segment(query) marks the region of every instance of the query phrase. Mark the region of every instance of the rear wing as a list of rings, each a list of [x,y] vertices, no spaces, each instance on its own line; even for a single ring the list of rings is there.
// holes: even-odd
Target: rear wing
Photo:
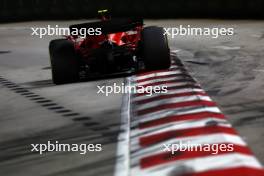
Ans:
[[[96,22],[77,24],[69,26],[71,33],[74,28],[74,30],[78,29],[79,30],[83,28],[101,28],[102,34],[108,34],[120,32],[125,32],[131,30],[136,27],[141,26],[143,26],[143,19],[141,18],[132,18],[128,19],[113,19],[105,21],[100,21]]]

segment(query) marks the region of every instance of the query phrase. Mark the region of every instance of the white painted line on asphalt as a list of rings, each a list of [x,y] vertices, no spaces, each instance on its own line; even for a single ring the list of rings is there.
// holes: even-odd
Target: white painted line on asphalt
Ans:
[[[171,50],[171,55],[175,55],[177,53],[181,51],[181,49],[177,49],[175,50]]]
[[[166,71],[162,71],[149,74],[145,75],[134,76],[134,78],[133,76],[134,80],[138,80],[150,78],[160,76],[167,76],[169,75],[182,73],[182,71],[172,70],[173,71],[167,70]]]
[[[259,72],[264,72],[264,70],[260,69],[255,69],[252,71]]]
[[[153,117],[151,116],[143,118],[135,118],[133,122],[130,122],[131,127],[137,127],[141,122],[141,124],[144,123],[150,122],[156,120],[162,119],[171,116],[167,114],[164,116],[157,116]],[[175,116],[187,115],[191,116],[196,113],[201,113],[205,112],[210,113],[220,113],[220,110],[218,108],[212,107],[214,108],[202,109],[197,109],[199,110],[194,112],[193,110],[188,112],[181,112],[173,114]],[[175,121],[178,123],[185,123],[191,120],[181,120],[179,121]],[[214,117],[213,116],[213,115],[210,115],[213,117],[209,117],[212,118],[219,119]]]
[[[239,46],[232,46],[234,47],[226,46],[214,46],[210,48],[220,49],[227,50],[238,50],[242,48]]]
[[[221,112],[218,107],[207,107],[200,106],[196,107],[190,107],[182,108],[184,107],[167,110],[164,110],[157,112],[147,114],[134,117],[137,121],[137,119],[142,119],[142,121],[146,119],[146,120],[162,118],[168,116],[173,115],[177,115],[190,114],[198,112],[210,112],[221,113]]]
[[[186,79],[186,76],[185,76],[179,75],[181,76],[176,76],[168,78],[155,79],[151,80],[138,83],[137,85],[142,86],[149,84],[160,82],[165,81],[170,81],[175,80],[175,81],[179,80]]]
[[[130,106],[132,105],[131,100],[131,95],[132,94],[128,93],[123,96],[122,103],[121,122],[120,133],[118,137],[117,154],[117,158],[115,170],[115,176],[129,176],[130,174],[130,126],[130,120],[131,108]],[[129,77],[125,79],[125,83],[127,86],[131,86],[131,78]]]
[[[199,100],[212,101],[210,97],[206,96],[196,95],[192,95],[190,96],[186,96],[174,98],[169,98],[160,100],[156,100],[151,102],[140,105],[134,109],[137,110],[137,111],[146,109],[151,108],[158,107],[156,106],[163,105],[173,103],[177,103],[191,101]]]
[[[154,98],[162,95],[172,95],[182,93],[198,92],[204,92],[204,90],[203,89],[195,88],[181,88],[183,89],[169,90],[168,91],[168,92],[163,94],[159,93],[161,94],[152,94],[152,96],[139,96],[134,98],[133,101],[138,101],[145,100],[150,98]]]
[[[153,135],[169,131],[181,130],[188,129],[203,127],[207,127],[208,126],[207,124],[213,121],[209,117],[208,119],[204,119],[195,121],[188,121],[188,123],[169,123],[161,126],[143,129],[136,129],[130,132],[132,133],[130,133],[131,137],[133,137],[140,136],[141,138],[147,136]],[[225,120],[218,119],[214,119],[213,122],[217,123],[217,126],[215,126],[216,128],[219,127],[226,127],[231,128],[231,125]]]

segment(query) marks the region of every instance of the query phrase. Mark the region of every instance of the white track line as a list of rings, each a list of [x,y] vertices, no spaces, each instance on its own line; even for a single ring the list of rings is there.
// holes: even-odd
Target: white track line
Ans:
[[[137,84],[137,85],[142,86],[149,84],[160,82],[167,81],[175,81],[184,79],[189,76],[185,76],[179,75],[180,76],[176,76],[168,78],[163,78],[150,80],[138,83]]]
[[[221,112],[218,107],[209,107],[197,106],[199,107],[195,107],[177,108],[168,110],[164,110],[157,112],[147,114],[135,117],[133,117],[137,120],[143,119],[141,120],[146,119],[146,121],[148,121],[152,119],[157,119],[172,115],[178,115],[189,114],[199,112],[210,112],[221,113]]]
[[[176,74],[181,74],[182,72],[183,71],[173,70],[171,71],[163,71],[149,74],[140,76],[137,76],[131,77],[135,80],[139,80],[149,78],[160,76],[166,76]]]
[[[170,95],[170,94],[172,95],[182,93],[187,93],[198,92],[202,92],[206,93],[205,92],[203,89],[195,88],[181,88],[183,89],[170,90],[169,89],[167,93],[156,94],[152,94],[152,96],[142,96],[134,97],[132,101],[138,101],[145,100],[150,98],[154,98],[162,95]]]
[[[208,118],[209,119],[205,119],[194,121],[189,121],[189,122],[184,124],[182,123],[175,123],[167,124],[160,126],[149,128],[139,130],[141,129],[137,129],[133,130],[130,132],[131,137],[135,137],[138,136],[142,137],[146,136],[153,135],[169,131],[179,130],[196,128],[200,127],[204,127],[208,126],[207,123],[212,121],[212,119]],[[218,119],[214,119],[213,121],[218,124],[214,126],[217,127],[230,127],[231,129],[231,125],[225,120]]]
[[[131,101],[131,95],[132,94],[128,93],[123,96],[122,103],[121,122],[122,125],[121,125],[120,129],[123,130],[119,135],[118,137],[117,156],[117,161],[115,169],[115,176],[129,176],[130,174],[130,127]],[[131,86],[131,82],[130,78],[126,78],[125,83],[126,81],[127,86]]]
[[[154,101],[140,105],[139,105],[134,109],[138,111],[140,110],[149,109],[147,108],[152,108],[162,105],[173,103],[177,103],[191,101],[199,100],[212,101],[210,97],[201,95],[191,95],[187,96],[179,97],[173,98],[175,97],[163,99]]]

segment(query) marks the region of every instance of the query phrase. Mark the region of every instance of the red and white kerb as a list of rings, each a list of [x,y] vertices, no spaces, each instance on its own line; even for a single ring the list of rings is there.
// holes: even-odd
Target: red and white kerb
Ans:
[[[189,74],[185,67],[178,61],[168,70],[156,71],[140,74],[127,78],[126,83],[127,86],[167,86],[169,91],[165,94],[154,94],[150,97],[145,94],[128,94],[123,97],[122,125],[122,132],[119,137],[118,152],[118,161],[115,175],[118,176],[264,176],[264,171],[261,165],[254,156],[246,144],[228,122],[217,106],[195,80]],[[180,142],[185,143],[218,145],[225,144],[233,144],[234,151],[220,151],[216,154],[204,151],[186,151],[182,152],[178,151],[173,154],[171,152],[163,150],[163,145],[176,144]]]

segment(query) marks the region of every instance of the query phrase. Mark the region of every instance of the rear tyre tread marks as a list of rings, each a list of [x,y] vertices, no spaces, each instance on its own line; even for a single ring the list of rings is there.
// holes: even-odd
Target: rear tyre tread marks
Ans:
[[[96,122],[93,122],[90,117],[81,116],[81,114],[73,111],[57,104],[58,103],[54,103],[53,101],[31,92],[25,88],[6,79],[0,76],[0,84],[5,87],[9,89],[14,92],[23,96],[31,101],[35,102],[35,103],[39,104],[46,109],[55,113],[59,114],[64,117],[70,117],[75,122],[83,122],[83,125],[90,128],[95,131],[105,130],[109,130],[110,129],[106,126],[100,126],[100,123]]]

